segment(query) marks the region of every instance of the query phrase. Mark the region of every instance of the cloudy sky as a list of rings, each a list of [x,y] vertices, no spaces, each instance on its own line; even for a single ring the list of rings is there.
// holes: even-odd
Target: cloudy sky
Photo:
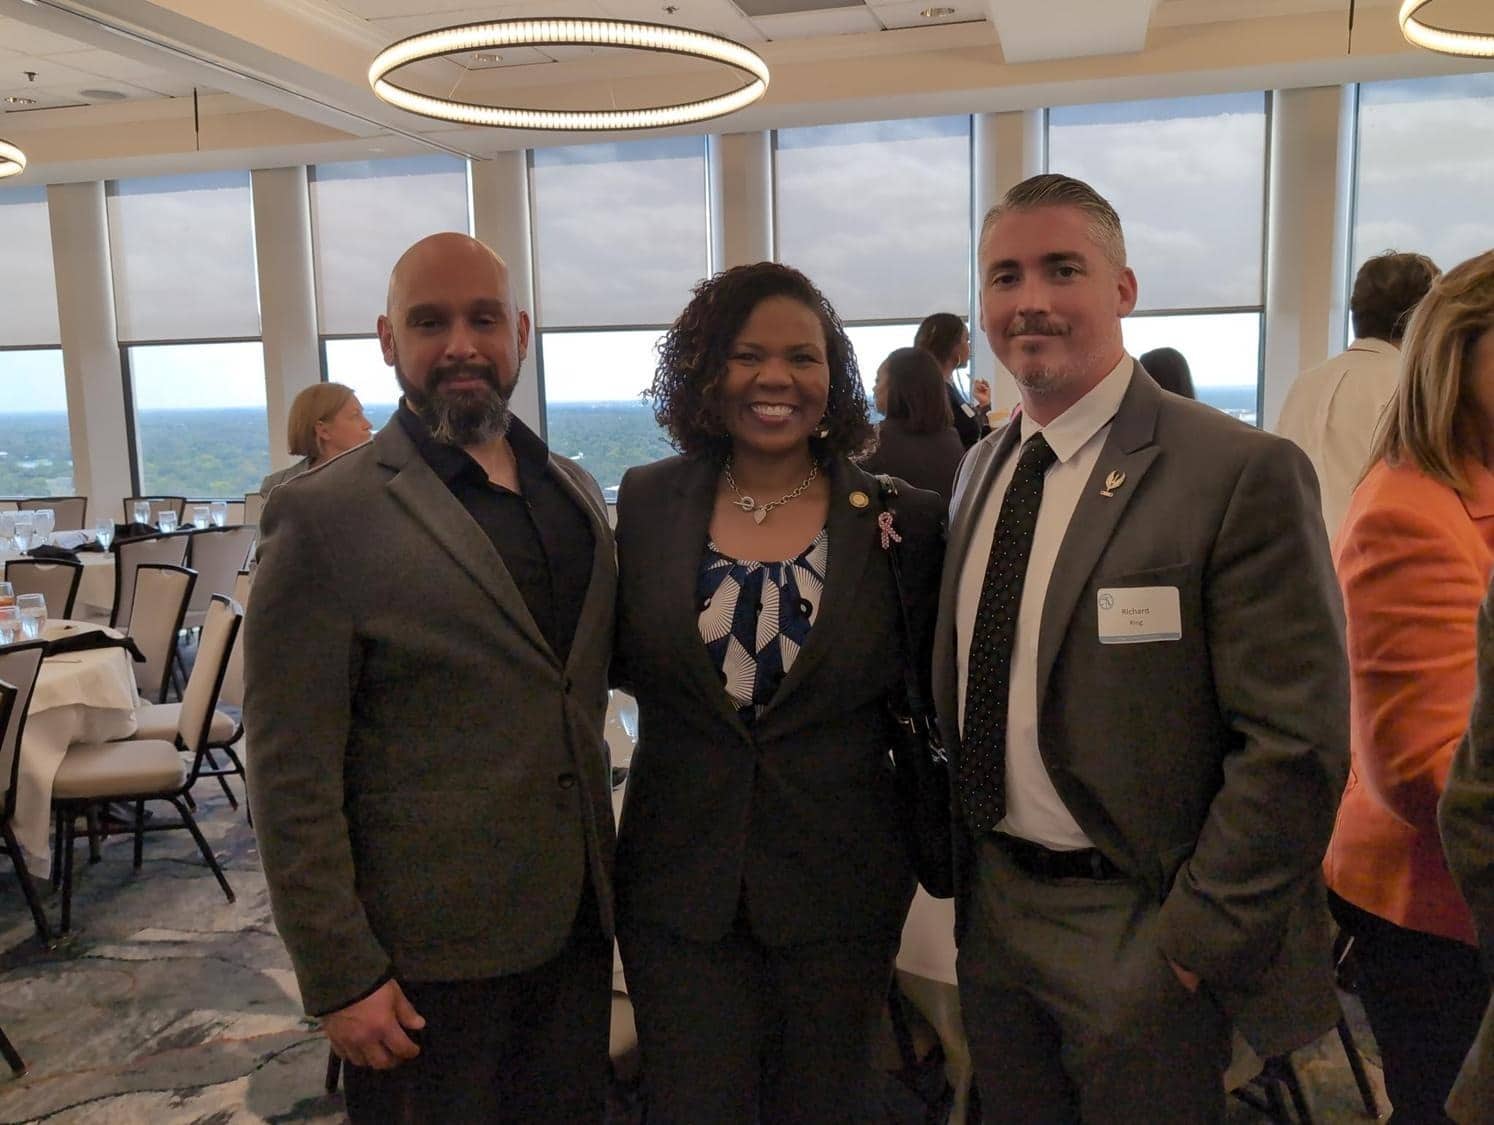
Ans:
[[[536,152],[532,191],[547,390],[553,402],[633,400],[651,376],[657,327],[672,319],[709,266],[704,140],[682,138]],[[776,138],[776,224],[780,258],[809,272],[846,319],[890,321],[852,329],[868,377],[889,349],[908,342],[911,324],[934,309],[964,310],[969,283],[970,136],[967,118],[782,130]],[[1267,121],[1263,94],[1055,109],[1051,115],[1049,166],[1090,180],[1119,207],[1140,285],[1142,312],[1260,305]],[[1447,267],[1494,243],[1494,211],[1486,202],[1494,174],[1494,74],[1369,85],[1362,90],[1354,262],[1386,248],[1422,250]],[[110,189],[108,204],[122,334],[152,339],[179,324],[181,336],[258,332],[248,175],[232,173],[133,183]],[[454,158],[423,158],[317,168],[311,185],[321,331],[331,334],[371,331],[393,260],[407,244],[430,231],[468,228],[466,175]],[[0,346],[56,342],[56,319],[44,195],[33,189],[0,189]],[[263,406],[260,348],[251,344],[136,352],[132,358],[140,406]],[[1188,355],[1201,386],[1251,385],[1258,365],[1259,316],[1249,313],[1195,317],[1147,316],[1127,321],[1127,342],[1134,352],[1168,342]],[[0,352],[0,412],[65,409],[60,365],[54,352]],[[372,404],[394,398],[393,378],[368,340],[328,344],[328,369]],[[582,326],[648,326],[640,331],[564,332]]]

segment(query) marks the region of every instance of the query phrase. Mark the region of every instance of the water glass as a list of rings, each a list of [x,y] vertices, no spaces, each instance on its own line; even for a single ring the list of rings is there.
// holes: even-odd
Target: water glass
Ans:
[[[171,509],[163,509],[157,514],[157,525],[162,533],[174,532],[178,526],[178,517],[175,511]]]
[[[96,537],[100,548],[107,551],[112,543],[115,533],[115,521],[110,517],[103,517],[96,521],[95,529]]]
[[[46,544],[55,526],[55,510],[42,508],[34,511],[34,522],[37,544]]]
[[[21,620],[19,610],[16,605],[0,606],[0,644],[9,644],[14,643],[20,639],[21,631]]]
[[[228,512],[228,506],[226,501],[211,501],[210,508],[210,517],[212,525],[216,527],[226,527]]]
[[[13,539],[15,523],[15,513],[10,511],[5,512],[0,512],[0,541],[8,541]]]
[[[132,512],[134,522],[141,524],[149,524],[151,519],[150,503],[146,500],[137,500],[133,502]]]
[[[192,508],[192,526],[202,530],[210,526],[210,506],[206,504],[194,504]]]
[[[28,640],[36,639],[41,636],[47,620],[47,610],[44,595],[37,593],[20,594],[16,600],[16,608],[19,612],[23,637]]]
[[[15,605],[16,598],[12,584],[8,582],[0,581],[0,607],[13,606]]]
[[[16,513],[14,520],[13,537],[17,550],[24,553],[30,549],[36,537],[35,513],[28,511]]]

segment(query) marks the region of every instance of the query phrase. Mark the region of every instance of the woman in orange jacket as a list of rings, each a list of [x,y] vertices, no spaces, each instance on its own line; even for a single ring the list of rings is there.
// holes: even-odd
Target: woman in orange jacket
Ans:
[[[1399,386],[1381,421],[1369,468],[1354,495],[1335,544],[1335,563],[1344,595],[1351,674],[1351,773],[1324,865],[1332,907],[1343,928],[1354,937],[1361,996],[1382,1055],[1387,1088],[1397,1122],[1447,1121],[1442,1107],[1488,1001],[1490,985],[1480,969],[1472,916],[1450,876],[1438,835],[1436,809],[1456,746],[1466,730],[1475,684],[1475,630],[1478,608],[1494,567],[1494,251],[1465,262],[1442,277],[1415,311],[1404,340]]]

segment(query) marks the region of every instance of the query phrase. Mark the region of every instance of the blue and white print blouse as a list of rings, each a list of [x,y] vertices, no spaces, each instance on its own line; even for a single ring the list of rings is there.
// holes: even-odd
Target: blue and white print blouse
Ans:
[[[781,563],[738,560],[724,555],[713,541],[708,543],[697,578],[698,629],[712,659],[721,672],[724,687],[743,721],[751,725],[769,704],[805,642],[820,608],[828,559],[828,534],[824,528],[798,557]]]

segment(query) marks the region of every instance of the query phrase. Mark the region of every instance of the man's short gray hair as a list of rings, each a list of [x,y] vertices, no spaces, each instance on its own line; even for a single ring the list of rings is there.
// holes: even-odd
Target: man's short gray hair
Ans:
[[[979,246],[999,218],[1010,211],[1026,211],[1044,207],[1071,206],[1085,213],[1090,221],[1090,234],[1111,264],[1118,269],[1126,267],[1126,249],[1120,219],[1113,206],[1086,182],[1058,173],[1044,173],[1027,179],[1009,189],[1002,200],[988,210],[982,223]]]

